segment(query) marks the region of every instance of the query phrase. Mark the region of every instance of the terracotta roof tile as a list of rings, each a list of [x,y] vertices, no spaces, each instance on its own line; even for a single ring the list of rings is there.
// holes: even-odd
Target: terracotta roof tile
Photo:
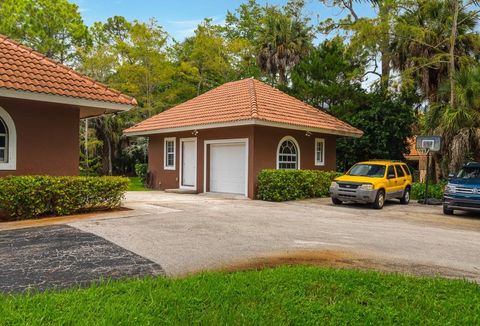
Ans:
[[[343,134],[351,136],[361,136],[363,132],[325,112],[317,109],[266,84],[251,78],[227,83],[201,95],[150,118],[126,130],[125,133],[146,134],[157,132],[165,129],[215,124],[251,120],[291,125],[292,127],[320,129],[326,133]]]
[[[132,97],[125,95],[71,69],[31,49],[17,43],[0,34],[0,88],[4,88],[13,90],[64,96],[99,101],[130,105],[137,105],[136,100]]]

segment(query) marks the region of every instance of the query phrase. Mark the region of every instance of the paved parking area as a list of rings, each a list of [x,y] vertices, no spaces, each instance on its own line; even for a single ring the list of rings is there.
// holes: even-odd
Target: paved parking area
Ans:
[[[480,280],[480,216],[464,214],[453,217],[444,216],[441,212],[441,207],[432,207],[413,204],[405,206],[388,202],[383,210],[373,210],[363,206],[333,206],[328,199],[320,199],[282,203],[227,199],[197,195],[171,194],[160,192],[139,192],[128,194],[124,205],[134,209],[134,217],[74,222],[69,225],[86,232],[93,233],[152,261],[162,266],[168,275],[176,276],[203,270],[244,266],[259,259],[264,262],[269,260],[286,261],[296,256],[308,261],[312,256],[328,265],[334,256],[334,266],[350,262],[352,266],[368,267],[409,272],[419,274],[440,275]]]
[[[102,279],[112,279],[127,278],[150,275],[160,275],[164,273],[161,267],[157,264],[118,246],[102,238],[66,225],[56,225],[52,226],[4,231],[0,232],[0,292],[16,292],[28,290],[41,290],[86,285]]]

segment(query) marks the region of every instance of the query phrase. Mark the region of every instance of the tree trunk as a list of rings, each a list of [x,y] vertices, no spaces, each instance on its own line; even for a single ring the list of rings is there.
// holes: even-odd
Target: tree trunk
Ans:
[[[111,142],[109,138],[107,136],[106,138],[107,142],[108,156],[108,175],[110,175],[111,176],[113,171],[112,164],[112,153]]]
[[[381,2],[378,3],[379,9],[379,13],[380,23],[383,25],[388,26],[388,28],[383,34],[379,42],[381,57],[381,83],[382,87],[387,88],[389,84],[390,70],[391,57],[390,44],[390,30],[389,13],[390,7],[386,4]]]
[[[453,4],[453,11],[454,17],[453,15],[452,29],[450,38],[449,61],[449,68],[450,90],[450,104],[453,109],[455,108],[455,83],[454,79],[455,69],[455,46],[457,34],[457,29],[459,9],[459,0],[453,0],[452,6]]]

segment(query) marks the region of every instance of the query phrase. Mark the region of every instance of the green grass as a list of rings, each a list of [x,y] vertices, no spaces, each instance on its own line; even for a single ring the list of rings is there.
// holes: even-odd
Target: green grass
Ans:
[[[130,180],[129,184],[128,191],[148,191],[149,189],[144,186],[139,177],[130,177],[129,180]]]
[[[81,324],[88,325],[121,324],[125,325],[136,324],[144,325],[153,324],[251,325],[258,324],[276,325],[295,324],[327,324],[331,325],[348,324],[416,324],[438,325],[453,324],[476,325],[480,324],[480,288],[478,284],[465,281],[436,278],[417,278],[393,274],[327,269],[312,267],[281,267],[257,272],[217,273],[208,273],[175,280],[163,278],[110,282],[84,289],[74,289],[61,292],[20,295],[0,295],[0,324]]]

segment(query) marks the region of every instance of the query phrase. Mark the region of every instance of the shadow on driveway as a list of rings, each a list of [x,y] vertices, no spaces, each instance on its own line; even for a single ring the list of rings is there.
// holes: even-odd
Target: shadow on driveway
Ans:
[[[19,292],[29,290],[43,290],[57,288],[65,288],[75,286],[84,286],[103,279],[112,279],[131,278],[152,275],[165,275],[163,269],[157,264],[93,234],[81,231],[73,227],[62,225],[23,229],[0,232],[0,292]]]

